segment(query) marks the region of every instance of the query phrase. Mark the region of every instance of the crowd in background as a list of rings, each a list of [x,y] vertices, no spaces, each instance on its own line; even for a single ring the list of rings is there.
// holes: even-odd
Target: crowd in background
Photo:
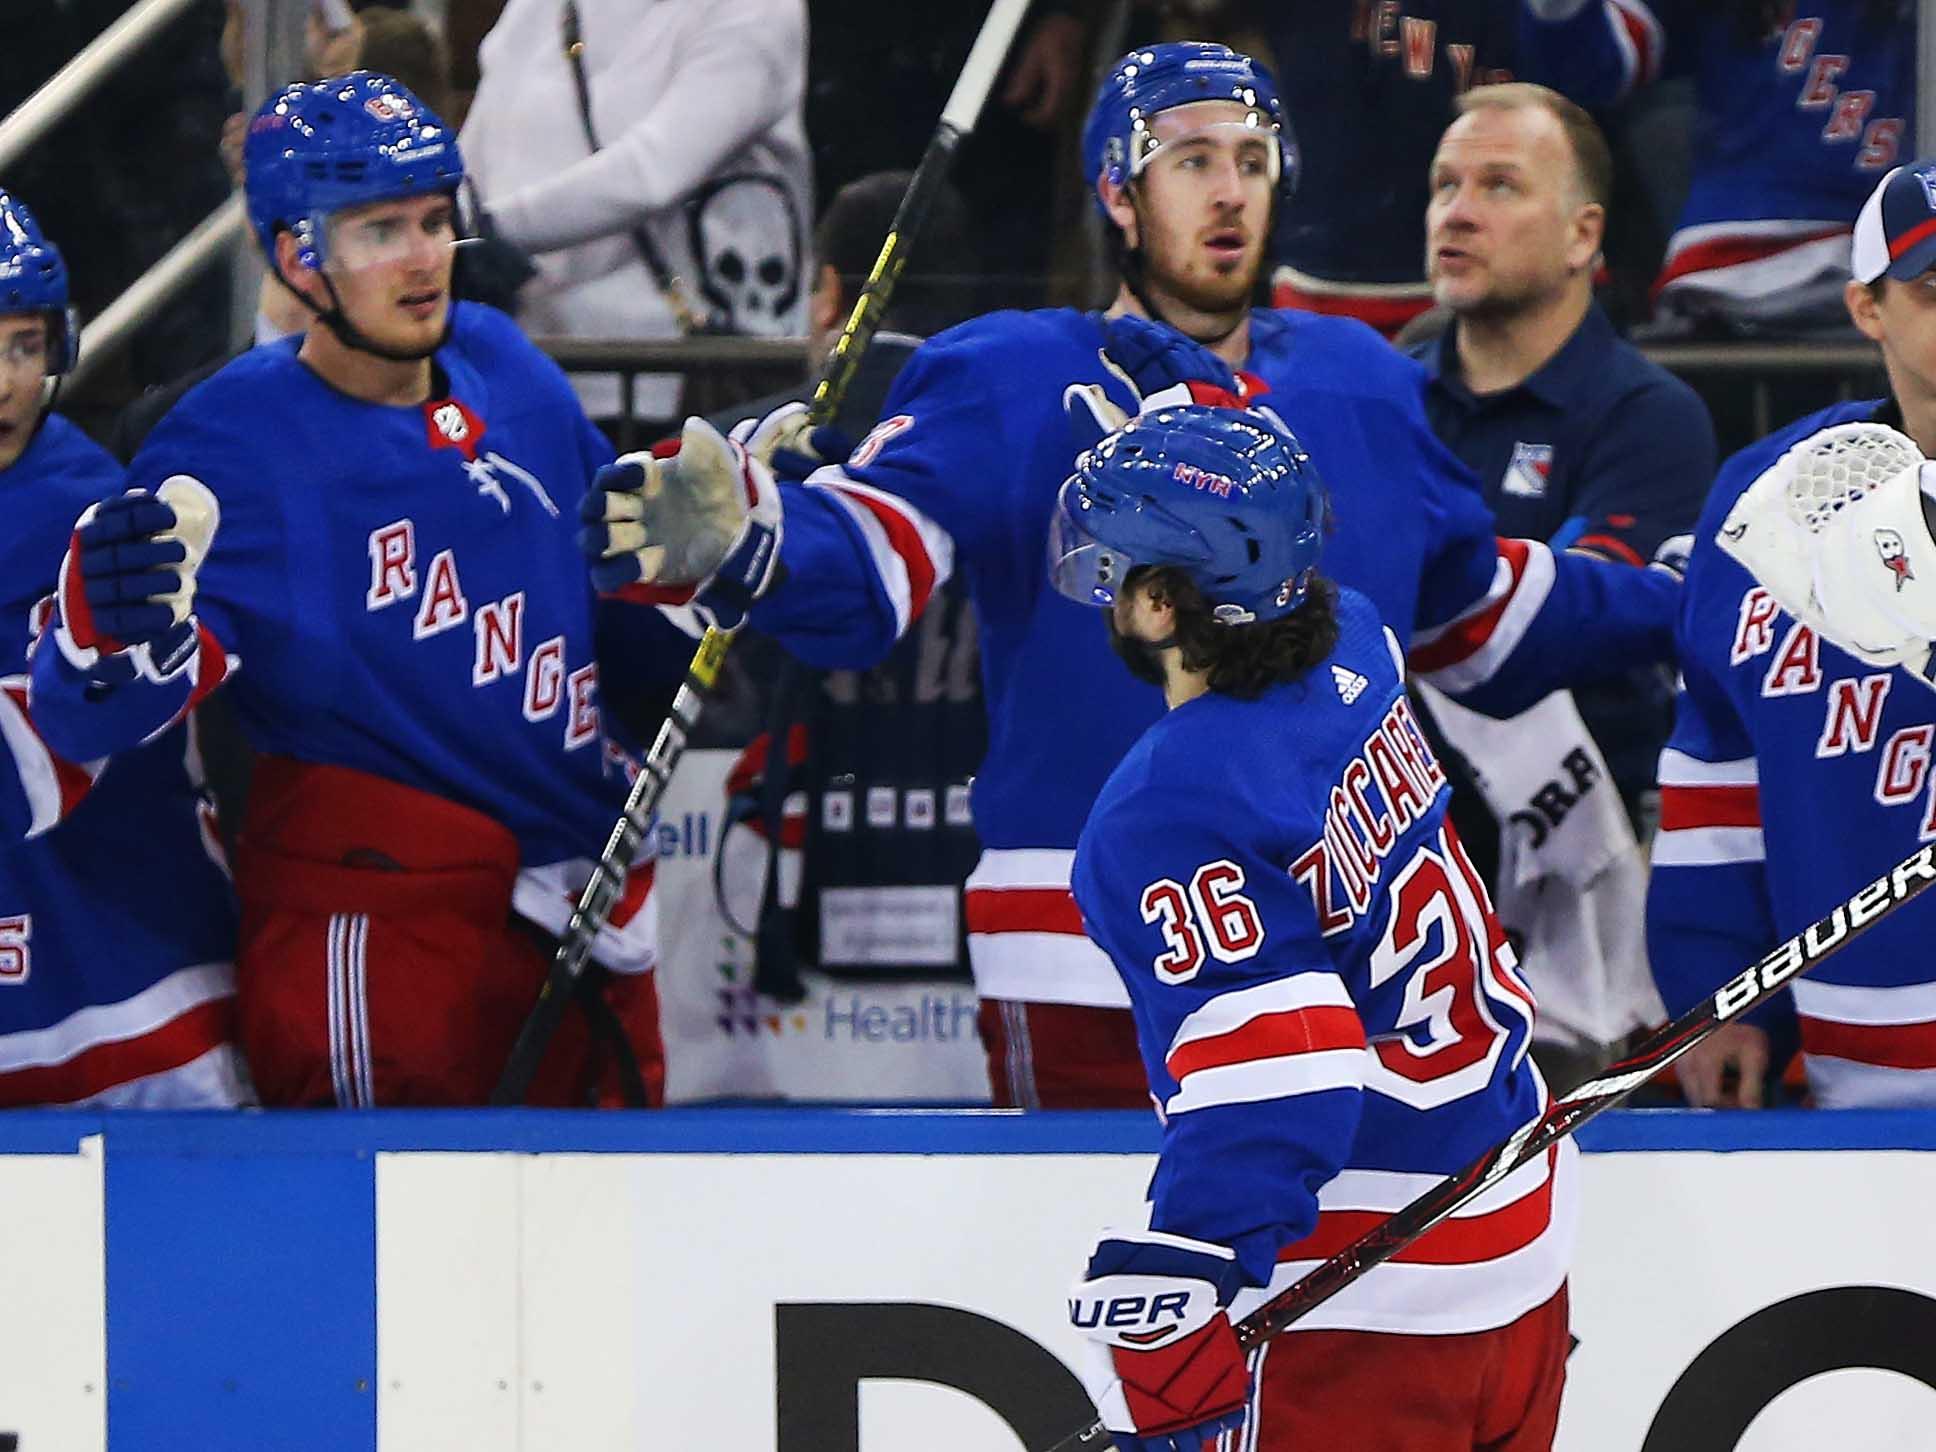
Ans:
[[[1641,564],[1692,526],[1719,457],[1749,439],[1749,412],[1739,380],[1701,380],[1701,399],[1620,340],[1854,340],[1839,302],[1856,210],[1885,171],[1913,155],[1914,22],[1900,3],[1828,2],[1848,52],[1818,53],[1824,21],[1793,2],[1666,0],[1352,0],[1296,5],[1263,0],[1042,0],[961,158],[841,426],[860,439],[917,339],[990,307],[1100,306],[1114,290],[1115,267],[1078,164],[1078,133],[1100,69],[1133,44],[1186,37],[1224,40],[1277,68],[1299,154],[1296,202],[1280,211],[1264,288],[1273,304],[1361,318],[1428,365],[1433,428],[1478,476],[1502,530]],[[868,0],[449,0],[433,9],[379,0],[313,0],[304,17],[311,75],[367,68],[395,76],[460,130],[472,180],[460,291],[504,307],[541,338],[807,337],[818,360],[844,321],[981,20],[982,5],[922,7]],[[732,814],[759,842],[747,909],[763,994],[785,1003],[816,964],[815,894],[827,888],[958,886],[975,860],[972,824],[957,810],[985,741],[971,611],[957,584],[930,604],[934,625],[870,673],[811,671],[756,637],[738,651],[707,742],[749,749],[731,782]],[[1653,771],[1672,711],[1672,674],[1649,670],[1498,736],[1438,698],[1426,704],[1460,791],[1456,813],[1524,950],[1596,964],[1596,984],[1541,1043],[1552,1077],[1583,1077],[1660,1018],[1636,925],[1658,800]],[[242,182],[244,4],[207,0],[5,178],[66,249],[82,317],[98,311]],[[1515,79],[1546,83],[1594,116],[1497,145],[1565,145],[1604,224],[1595,236],[1509,236],[1559,332],[1517,372],[1492,322],[1521,299],[1459,296],[1455,260],[1466,219],[1439,199],[1447,136],[1537,123],[1459,109],[1466,91]],[[126,353],[63,404],[125,460],[176,398],[235,353],[224,277],[211,274],[149,323]],[[584,411],[612,436],[671,429],[689,406],[719,407],[721,422],[766,412],[779,398],[722,398],[675,374],[646,375],[628,392],[612,374],[573,377]],[[124,0],[35,0],[0,59],[0,114],[6,114],[125,7]],[[901,792],[927,792],[939,830],[839,842],[806,826],[886,756]],[[252,343],[298,331],[306,319],[273,278],[261,283]],[[211,769],[229,795],[245,790],[240,741],[213,718]],[[1828,401],[1829,380],[1787,382],[1785,414]],[[622,706],[648,727],[664,703],[649,693]],[[1770,97],[1802,143],[1769,132]],[[967,974],[964,954],[924,972]]]

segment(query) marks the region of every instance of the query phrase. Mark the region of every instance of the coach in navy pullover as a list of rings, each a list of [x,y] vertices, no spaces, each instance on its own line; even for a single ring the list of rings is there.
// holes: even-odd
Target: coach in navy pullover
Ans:
[[[1716,467],[1714,432],[1705,407],[1693,391],[1620,339],[1592,297],[1591,282],[1604,229],[1611,168],[1604,140],[1585,113],[1544,88],[1507,84],[1468,91],[1434,161],[1427,224],[1427,265],[1437,300],[1454,314],[1448,330],[1414,352],[1430,373],[1426,409],[1437,435],[1475,472],[1502,535],[1534,538],[1641,566],[1670,538],[1692,529]],[[1668,683],[1649,674],[1576,692],[1581,711],[1631,811],[1654,782],[1656,760],[1670,723]],[[1492,832],[1485,832],[1475,848],[1490,857]]]

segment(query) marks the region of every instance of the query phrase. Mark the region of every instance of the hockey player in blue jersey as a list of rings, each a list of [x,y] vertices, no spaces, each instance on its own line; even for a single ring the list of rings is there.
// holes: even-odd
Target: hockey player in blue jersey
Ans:
[[[26,670],[34,623],[54,589],[56,568],[76,514],[120,487],[120,467],[65,419],[48,412],[53,388],[75,360],[76,338],[63,259],[24,204],[0,190],[0,497],[6,501],[8,526],[0,541],[0,934],[0,1105],[83,1104],[178,1108],[235,1106],[251,1098],[233,1041],[235,915],[190,724],[178,724],[111,765],[64,757],[39,734]]]
[[[1749,331],[1775,326],[1841,327],[1850,226],[1866,195],[1915,138],[1916,31],[1910,6],[1892,0],[1521,0],[1520,75],[1543,82],[1593,110],[1608,109],[1661,77],[1692,76],[1695,92],[1691,183],[1654,290],[1659,309],[1687,320],[1716,320]]]
[[[1093,1395],[1122,1452],[1186,1452],[1250,1419],[1239,1445],[1279,1452],[1342,1447],[1357,1452],[1532,1452],[1551,1448],[1564,1375],[1574,1167],[1566,1153],[1537,1162],[1334,1298],[1245,1367],[1231,1323],[1441,1177],[1505,1139],[1543,1109],[1544,1089],[1527,1055],[1534,1003],[1446,811],[1450,789],[1406,702],[1401,648],[1366,597],[1319,576],[1325,488],[1299,443],[1262,414],[1186,406],[1147,413],[1080,457],[1057,502],[1050,572],[1063,597],[1106,610],[1110,638],[1135,673],[1159,682],[1168,711],[1133,744],[1103,786],[1076,849],[1072,888],[1084,922],[1125,988],[1164,1138],[1142,1225],[1104,1231],[1069,1302]]]
[[[1936,473],[1908,467],[1866,501],[1823,492],[1818,503],[1841,505],[1822,554],[1797,556],[1793,581],[1765,568],[1751,575],[1728,537],[1767,529],[1754,515],[1758,480],[1780,481],[1809,451],[1847,440],[1846,427],[1876,423],[1901,432],[1898,460],[1936,452],[1936,157],[1891,171],[1856,219],[1847,307],[1855,326],[1880,345],[1892,396],[1825,408],[1738,453],[1723,465],[1697,530],[1680,629],[1683,680],[1673,733],[1660,763],[1661,815],[1648,900],[1648,951],[1667,1010],[1676,1015],[1936,836],[1936,778],[1931,775],[1936,703],[1908,647],[1936,638],[1936,551],[1925,516],[1936,496]],[[1823,1106],[1936,1105],[1936,968],[1928,950],[1936,909],[1920,901],[1905,906],[1790,987],[1812,1097]],[[1759,1106],[1771,1046],[1765,1022],[1778,1008],[1723,1028],[1676,1065],[1694,1103]]]
[[[131,491],[82,517],[63,566],[58,606],[35,659],[34,694],[48,742],[74,760],[124,752],[164,730],[225,681],[257,755],[238,851],[240,1033],[267,1104],[483,1103],[546,973],[546,934],[559,932],[625,793],[627,764],[600,715],[600,670],[660,624],[652,613],[597,604],[574,540],[578,499],[610,452],[557,369],[499,312],[450,300],[455,192],[464,171],[453,133],[391,79],[363,72],[278,93],[253,116],[246,143],[249,215],[271,268],[312,315],[305,335],[252,350],[186,396],[151,434],[130,468]],[[587,1008],[605,1030],[594,1040],[576,1015],[546,1066],[542,1098],[583,1103],[596,1063],[640,1062],[636,1097],[654,1097],[660,1075],[648,866],[639,871],[593,953],[614,973]],[[156,536],[199,518],[206,556]],[[156,608],[159,594],[192,595],[192,614]]]
[[[850,457],[758,498],[784,521],[780,579],[753,606],[751,622],[812,665],[866,667],[886,655],[953,570],[968,577],[979,624],[991,744],[973,787],[973,820],[985,852],[965,891],[965,921],[996,1102],[1029,1106],[1145,1103],[1126,999],[1106,959],[1083,934],[1067,890],[1075,838],[1107,773],[1161,706],[1156,693],[1120,673],[1081,612],[1046,587],[1039,566],[1055,494],[1080,447],[1064,398],[1086,436],[1172,390],[1259,393],[1295,424],[1337,490],[1333,567],[1407,637],[1417,670],[1481,710],[1511,713],[1565,682],[1667,655],[1677,586],[1662,574],[1555,553],[1537,541],[1499,541],[1470,476],[1434,437],[1422,412],[1423,371],[1355,320],[1250,308],[1273,212],[1287,197],[1296,164],[1269,72],[1222,46],[1160,45],[1125,56],[1103,84],[1084,134],[1084,164],[1121,255],[1122,290],[1106,315],[1063,310],[993,314],[929,339],[898,377],[882,421]],[[601,584],[749,590],[729,561],[764,557],[725,543],[774,526],[753,519],[739,459],[714,440],[701,458],[625,460],[605,478],[588,542]],[[797,415],[774,414],[749,438],[755,457],[797,432]],[[712,477],[717,510],[668,507],[681,485]]]

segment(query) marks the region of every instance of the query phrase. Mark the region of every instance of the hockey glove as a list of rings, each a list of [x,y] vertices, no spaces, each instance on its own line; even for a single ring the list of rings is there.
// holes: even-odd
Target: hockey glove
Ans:
[[[728,437],[741,444],[753,458],[768,466],[779,480],[800,481],[822,466],[847,459],[854,447],[843,431],[831,425],[811,426],[806,403],[794,402],[783,405],[760,419],[746,419],[735,425]]]
[[[1209,1452],[1220,1433],[1241,1428],[1249,1395],[1249,1374],[1225,1307],[1241,1281],[1233,1252],[1223,1247],[1168,1234],[1144,1230],[1103,1233],[1092,1253],[1085,1277],[1074,1286],[1069,1304],[1072,1324],[1084,1338],[1084,1381],[1119,1452]]]
[[[702,625],[734,630],[775,578],[782,535],[781,499],[769,469],[696,416],[688,419],[679,441],[657,444],[651,452],[626,455],[599,470],[581,504],[580,548],[591,562],[590,576],[598,590],[647,604],[689,608]]]
[[[1102,320],[1105,345],[1100,357],[1104,366],[1127,386],[1138,401],[1136,413],[1189,403],[1244,409],[1253,395],[1264,391],[1260,381],[1237,373],[1211,350],[1168,325],[1129,314]],[[1098,384],[1078,384],[1066,389],[1064,399],[1079,449],[1085,449],[1126,424],[1131,416],[1115,405]]]
[[[1830,642],[1873,666],[1901,666],[1927,684],[1936,685],[1936,541],[1930,520],[1936,513],[1936,470],[1905,435],[1871,422],[1835,425],[1796,443],[1748,486],[1732,506],[1718,533],[1717,545],[1746,568],[1782,608]]]
[[[118,679],[128,674],[122,661],[103,671],[104,659],[130,654],[144,674],[164,678],[195,649],[196,628],[191,616],[197,573],[219,525],[219,507],[212,492],[190,476],[178,475],[166,480],[155,493],[135,489],[88,507],[78,519],[58,577],[55,634],[60,650],[76,668]]]

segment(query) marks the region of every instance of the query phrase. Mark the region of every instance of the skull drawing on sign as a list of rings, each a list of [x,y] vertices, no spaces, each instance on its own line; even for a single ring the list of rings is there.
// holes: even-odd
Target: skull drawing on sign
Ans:
[[[771,175],[744,173],[718,178],[688,202],[690,246],[698,268],[701,290],[731,332],[767,336],[792,335],[804,330],[803,319],[797,315],[801,298],[802,239],[798,211],[781,178]]]

